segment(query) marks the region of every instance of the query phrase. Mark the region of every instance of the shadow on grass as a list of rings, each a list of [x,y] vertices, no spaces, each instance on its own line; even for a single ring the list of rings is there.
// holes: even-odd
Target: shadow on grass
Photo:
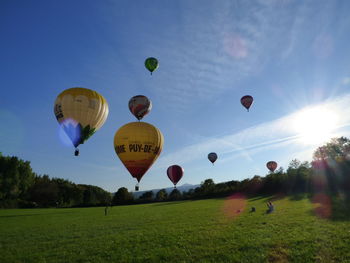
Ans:
[[[297,194],[292,194],[289,198],[289,200],[294,201],[299,201],[303,199],[311,197],[308,194],[304,193],[295,193]]]
[[[271,197],[271,195],[261,195],[259,196],[255,197],[251,197],[247,200],[251,201],[255,201]]]
[[[318,193],[309,198],[311,202],[312,202],[314,206],[310,213],[320,218],[335,221],[350,221],[350,206],[349,202],[344,198],[337,196],[333,196],[323,193]]]
[[[270,195],[272,194],[266,195],[261,195],[257,196],[253,197],[255,196],[248,197],[248,199],[250,202],[259,200],[266,199],[267,202],[270,201],[272,202],[280,200],[286,197],[286,194],[282,193],[276,193],[278,194]]]
[[[64,214],[73,213],[71,212],[67,212],[65,213],[44,213],[28,214],[12,215],[0,215],[0,218],[9,218],[22,217],[35,216],[46,215],[61,214],[61,215]]]
[[[332,200],[332,212],[331,219],[335,221],[350,221],[350,204],[347,202],[340,200]]]
[[[163,206],[170,205],[181,204],[181,203],[189,201],[190,200],[185,200],[187,201],[172,201],[168,202],[170,201],[167,202],[153,203],[154,206]]]
[[[224,201],[228,198],[224,198],[218,197],[220,198],[208,198],[194,199],[190,199],[174,201],[155,202],[149,203],[152,204],[155,206],[160,206],[171,205],[184,203],[191,202],[195,202],[207,200],[217,200]]]
[[[269,198],[268,201],[275,202],[273,201],[277,201],[283,199],[287,196],[285,193],[278,193],[274,195]]]

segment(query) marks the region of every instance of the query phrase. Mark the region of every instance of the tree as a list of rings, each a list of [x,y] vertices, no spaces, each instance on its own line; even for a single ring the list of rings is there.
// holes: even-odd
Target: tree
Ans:
[[[310,181],[311,171],[310,167],[311,167],[309,162],[303,162],[303,163],[296,159],[295,159],[291,161],[287,170],[287,183],[289,192],[296,193],[304,193],[308,191]]]
[[[205,194],[206,195],[213,193],[215,188],[215,184],[213,180],[211,179],[206,179],[205,181],[201,183],[201,192]]]
[[[153,191],[148,191],[144,193],[138,198],[145,201],[152,201],[154,193],[153,195]]]
[[[290,169],[298,169],[300,167],[301,163],[298,159],[293,159],[289,164],[287,171]]]
[[[4,156],[0,155],[0,201],[9,200],[25,199],[28,191],[29,187],[33,184],[35,176],[30,165],[30,162],[19,159],[15,157]]]
[[[313,181],[318,191],[323,191],[327,190],[331,193],[335,195],[342,192],[350,202],[350,139],[344,137],[330,139],[332,140],[324,145],[320,147],[314,152],[312,166],[314,171],[313,176]],[[322,181],[326,183],[321,184]]]
[[[156,195],[156,200],[159,201],[163,201],[167,200],[168,196],[166,190],[164,189],[162,189],[158,191]]]
[[[182,198],[182,194],[181,193],[178,189],[174,188],[170,194],[169,196],[169,200],[173,201],[180,200]]]
[[[313,157],[314,161],[318,161],[333,160],[338,161],[345,160],[343,159],[347,160],[349,159],[350,151],[350,141],[348,138],[344,137],[339,137],[341,138],[332,138],[330,142],[318,148],[314,153]]]
[[[54,207],[57,205],[59,193],[59,189],[57,185],[53,182],[50,179],[48,175],[44,175],[43,177],[39,176],[35,178],[35,181],[33,185],[29,190],[30,201],[37,203],[39,207]]]
[[[80,205],[100,205],[109,204],[111,200],[111,194],[99,187],[88,185],[76,185],[70,181],[59,178],[54,178],[50,179],[48,175],[38,176],[33,172],[29,162],[15,157],[4,156],[0,153],[0,207],[32,207],[36,206],[47,207],[66,207]]]
[[[262,178],[260,176],[256,175],[254,177],[250,179],[247,185],[246,193],[249,194],[254,194],[258,193],[258,191],[262,188],[263,184]]]
[[[129,204],[133,201],[133,195],[124,187],[122,187],[118,189],[118,190],[114,195],[112,200],[112,204],[114,205]]]

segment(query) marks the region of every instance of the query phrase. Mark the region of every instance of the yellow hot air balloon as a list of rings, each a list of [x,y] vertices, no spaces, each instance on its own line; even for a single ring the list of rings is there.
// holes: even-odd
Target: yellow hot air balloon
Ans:
[[[88,89],[79,87],[75,87],[66,90],[59,94],[55,101],[54,112],[57,120],[76,148],[75,153],[76,157],[79,153],[77,146],[83,143],[103,125],[108,115],[109,110],[108,105],[104,97],[95,91]]]
[[[164,139],[162,134],[158,128],[146,122],[131,122],[119,128],[114,137],[114,148],[118,157],[133,177],[139,182],[143,176],[156,160],[160,154],[162,150]],[[134,189],[138,190],[138,183]]]

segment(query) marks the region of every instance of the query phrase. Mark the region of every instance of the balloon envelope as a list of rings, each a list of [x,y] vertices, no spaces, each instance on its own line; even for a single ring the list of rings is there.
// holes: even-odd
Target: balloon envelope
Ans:
[[[164,139],[162,134],[159,129],[149,123],[141,122],[131,122],[119,128],[114,137],[114,145],[115,151],[121,161],[133,177],[135,177],[139,183],[143,176],[156,160],[160,154],[162,150]]]
[[[75,87],[66,90],[59,94],[55,101],[54,108],[54,113],[57,120],[72,142],[75,147],[83,143],[103,125],[107,118],[109,110],[108,105],[104,97],[95,91],[88,89],[79,87]]]
[[[241,103],[249,112],[249,109],[251,106],[253,102],[253,97],[249,95],[245,95],[247,96],[243,96],[241,99]]]
[[[150,100],[145,96],[141,95],[138,95],[133,97],[129,100],[129,104],[128,104],[130,112],[139,120],[141,120],[145,115],[149,113],[152,108],[152,104]]]
[[[217,154],[213,152],[208,154],[208,158],[213,164],[217,159]]]
[[[266,165],[268,169],[272,172],[274,172],[274,171],[277,167],[277,163],[274,161],[268,161]]]
[[[152,72],[158,68],[159,64],[157,59],[153,57],[150,57],[145,60],[145,66],[151,73],[152,75]]]
[[[182,167],[178,165],[173,165],[169,167],[168,166],[167,172],[168,178],[173,182],[174,186],[175,186],[182,177],[184,173],[184,171]]]

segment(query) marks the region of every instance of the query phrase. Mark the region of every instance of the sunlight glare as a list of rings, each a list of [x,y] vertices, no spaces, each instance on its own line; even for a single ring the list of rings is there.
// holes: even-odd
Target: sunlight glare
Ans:
[[[318,145],[326,142],[332,138],[332,134],[337,127],[338,123],[338,114],[334,111],[325,107],[315,107],[313,108],[309,108],[302,110],[295,115],[293,122],[293,128],[297,133],[300,137],[300,141],[305,144]]]
[[[72,140],[76,141],[80,139],[80,134],[77,128],[76,128],[78,123],[75,120],[71,119],[65,119],[60,125],[58,129],[58,135],[60,140],[63,144],[64,145],[70,147],[72,146]]]

